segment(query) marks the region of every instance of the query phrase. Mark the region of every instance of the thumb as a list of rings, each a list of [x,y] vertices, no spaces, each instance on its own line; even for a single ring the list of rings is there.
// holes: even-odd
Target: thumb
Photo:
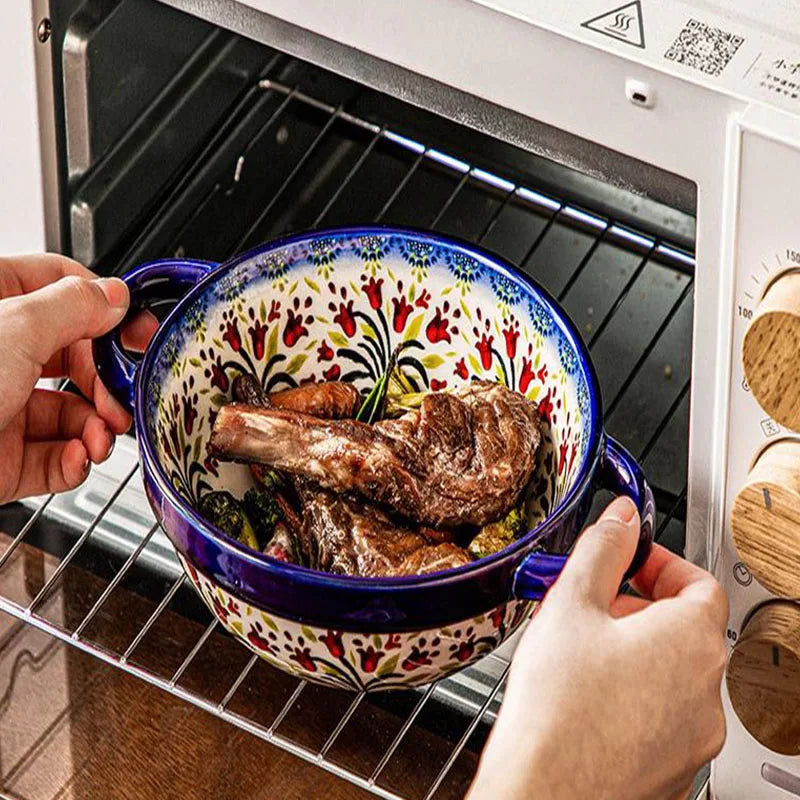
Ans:
[[[128,287],[117,278],[93,279],[71,275],[60,279],[42,288],[6,301],[8,318],[17,329],[15,341],[20,349],[33,361],[43,366],[55,353],[77,341],[96,337],[110,330],[124,318],[129,302]]]
[[[559,592],[566,592],[605,611],[609,609],[617,595],[625,572],[632,562],[638,541],[640,524],[637,509],[628,497],[619,497],[608,506],[598,520],[581,534],[556,584]]]

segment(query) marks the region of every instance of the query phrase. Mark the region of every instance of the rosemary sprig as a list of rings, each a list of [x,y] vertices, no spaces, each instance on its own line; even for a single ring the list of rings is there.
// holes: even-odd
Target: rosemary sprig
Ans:
[[[358,412],[355,418],[358,421],[371,424],[381,419],[384,413],[388,388],[394,374],[400,376],[395,380],[407,383],[400,373],[396,371],[399,356],[407,343],[400,343],[392,353],[385,370],[374,385]]]

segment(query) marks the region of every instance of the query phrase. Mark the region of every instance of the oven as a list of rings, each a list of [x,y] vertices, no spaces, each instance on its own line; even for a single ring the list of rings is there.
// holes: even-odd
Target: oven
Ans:
[[[796,577],[800,548],[798,415],[800,367],[791,364],[800,304],[797,176],[800,172],[800,14],[775,1],[751,15],[729,3],[583,1],[540,8],[520,0],[408,0],[401,4],[268,0],[32,0],[1,11],[12,44],[1,56],[18,125],[4,134],[2,249],[4,253],[48,248],[69,254],[103,274],[118,274],[147,259],[178,255],[218,261],[289,231],[351,223],[396,223],[454,234],[501,254],[545,285],[571,313],[593,355],[605,402],[607,430],[637,456],[653,485],[657,508],[656,539],[713,571],[728,592],[730,661],[723,689],[729,738],[719,758],[698,776],[694,790],[722,800],[800,795],[800,765],[790,706],[800,694]],[[93,797],[91,763],[131,770],[122,746],[99,746],[86,731],[96,725],[129,724],[153,728],[154,747],[184,747],[186,758],[198,758],[198,740],[222,749],[236,735],[243,751],[284,765],[286,780],[344,797],[457,798],[465,792],[502,697],[513,640],[475,666],[428,687],[382,695],[346,694],[281,675],[234,643],[196,599],[144,497],[132,436],[76,491],[3,508],[0,585],[8,714],[15,684],[34,686],[40,670],[53,670],[61,687],[43,707],[48,724],[29,726],[11,749],[0,746],[0,782],[17,797],[38,797],[30,776],[48,768],[45,741],[66,719],[85,718],[70,744],[75,769],[53,791]],[[203,734],[175,744],[158,730],[199,709]],[[166,704],[147,724],[131,685]],[[94,699],[103,690],[112,695],[111,712]],[[178,790],[163,777],[163,797]]]

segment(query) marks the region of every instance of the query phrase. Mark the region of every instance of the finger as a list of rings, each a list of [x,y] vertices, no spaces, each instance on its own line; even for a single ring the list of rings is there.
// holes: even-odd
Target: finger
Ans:
[[[717,581],[706,571],[657,544],[653,544],[650,555],[630,584],[644,597],[655,601],[678,597],[700,602],[709,607],[719,625],[724,627],[728,616],[727,600]]]
[[[60,350],[82,339],[90,339],[108,331],[121,321],[127,310],[129,299],[127,286],[118,279],[91,280],[73,275],[63,278],[42,288],[21,296],[2,301],[8,313],[6,319],[17,348],[32,362],[44,366]]]
[[[99,415],[106,423],[114,434],[122,434],[130,428],[131,418],[123,408],[110,393],[99,379],[94,365],[91,341],[83,340],[74,344],[65,351],[68,356],[68,366],[66,372],[72,381],[86,398],[93,402]],[[48,375],[45,370],[42,377],[52,377],[55,375]],[[63,376],[64,370],[56,375]]]
[[[617,618],[625,617],[638,612],[649,606],[652,602],[644,598],[623,594],[619,594],[613,601],[610,607],[610,613],[612,617]]]
[[[46,442],[32,442],[27,444],[24,451],[20,479],[14,499],[50,493],[61,492],[75,488],[85,480],[89,470],[89,456],[82,442],[76,438],[68,441]]]
[[[639,520],[636,508],[629,498],[621,497],[614,500],[605,510],[599,519],[580,536],[556,584],[559,592],[566,591],[607,611],[618,593],[625,572],[633,559],[639,535]]]
[[[92,280],[97,276],[79,263],[63,255],[52,253],[45,254],[34,254],[0,258],[0,297],[6,298],[29,293],[55,282],[64,277],[71,275]]]
[[[131,416],[126,412],[101,381],[99,377],[95,376],[92,392],[93,401],[98,412],[102,419],[107,423],[114,434],[119,435],[123,434],[130,429],[132,422]]]
[[[121,340],[124,348],[137,352],[143,352],[159,325],[158,319],[150,312],[145,310],[136,315],[130,322],[126,323],[121,332]]]
[[[26,428],[25,437],[27,441],[46,441],[80,439],[94,463],[100,463],[107,458],[112,448],[113,440],[112,434],[93,406],[84,399],[67,392],[51,391],[38,389],[33,392],[27,406]]]

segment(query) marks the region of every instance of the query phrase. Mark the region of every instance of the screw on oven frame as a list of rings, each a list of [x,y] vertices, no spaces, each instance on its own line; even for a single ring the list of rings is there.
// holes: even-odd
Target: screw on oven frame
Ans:
[[[37,30],[37,38],[40,43],[45,43],[49,40],[52,30],[51,22],[49,18],[45,17],[38,23]]]

